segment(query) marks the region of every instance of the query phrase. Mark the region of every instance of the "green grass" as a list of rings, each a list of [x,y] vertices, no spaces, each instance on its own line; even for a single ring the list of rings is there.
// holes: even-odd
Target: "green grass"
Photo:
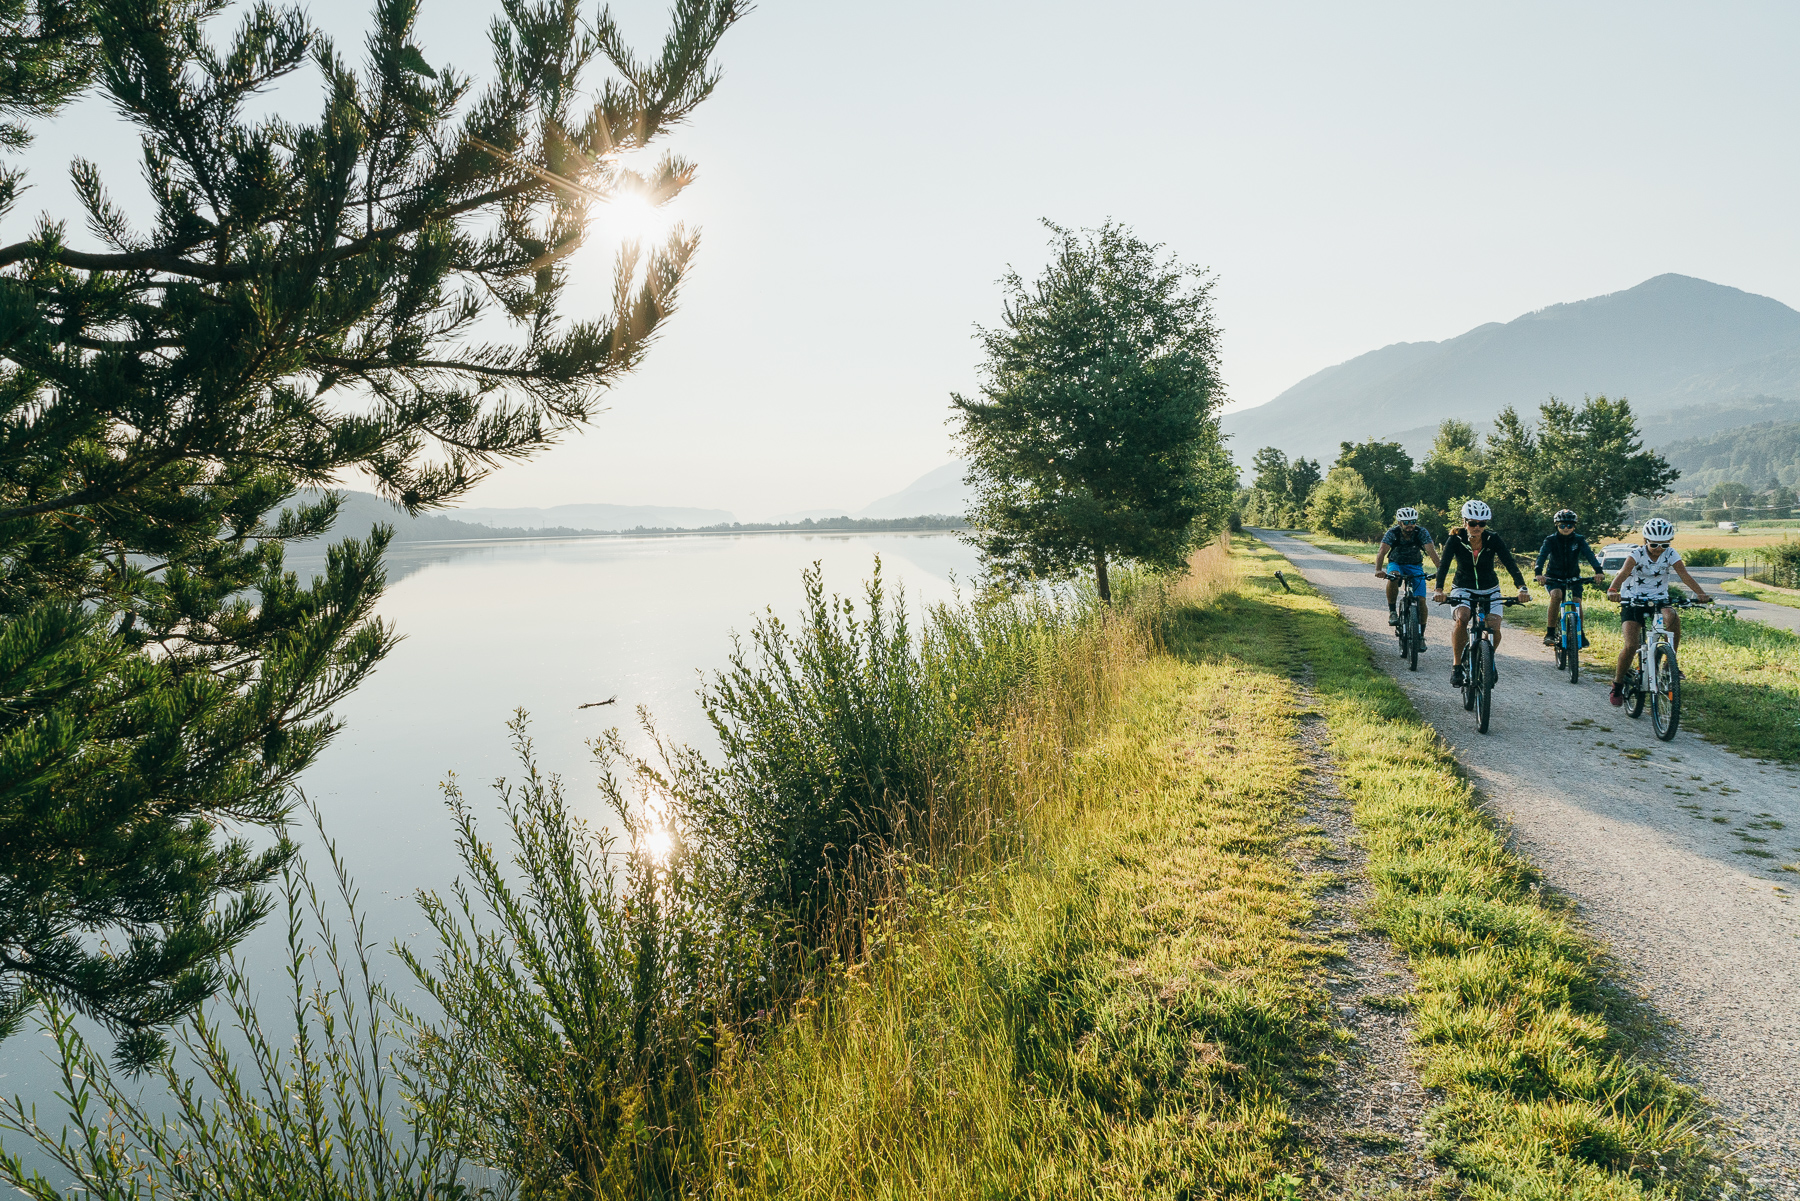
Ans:
[[[1542,896],[1533,868],[1508,850],[1451,755],[1329,602],[1302,583],[1294,595],[1272,593],[1255,600],[1267,651],[1311,668],[1316,698],[1332,733],[1343,789],[1353,798],[1376,889],[1375,917],[1419,977],[1412,1008],[1425,1082],[1445,1090],[1448,1101],[1432,1115],[1433,1151],[1455,1171],[1458,1195],[1473,1198],[1609,1198],[1708,1195],[1709,1154],[1697,1131],[1704,1115],[1696,1097],[1644,1062],[1643,1024],[1613,984],[1597,951],[1571,924],[1565,911]],[[1271,568],[1282,561],[1271,550],[1245,549]]]
[[[1291,1102],[1297,1083],[1314,1073],[1330,1027],[1315,970],[1330,949],[1300,931],[1314,904],[1284,853],[1302,774],[1289,685],[1279,665],[1197,653],[1218,626],[1189,607],[1165,631],[1171,653],[1144,665],[1084,750],[1051,769],[1061,788],[1044,796],[1030,819],[1030,851],[996,872],[930,894],[885,954],[787,1023],[761,1052],[746,1052],[722,1075],[708,1141],[716,1150],[713,1197],[1277,1197],[1271,1183],[1306,1160]]]
[[[1777,589],[1754,580],[1738,579],[1728,579],[1720,585],[1725,591],[1752,599],[1793,608],[1800,608],[1800,594],[1793,590]]]
[[[1380,543],[1341,540],[1307,531],[1288,531],[1289,536],[1302,540],[1329,552],[1345,555],[1371,564],[1375,561]]]
[[[1800,763],[1800,635],[1716,607],[1682,611],[1683,639],[1678,657],[1684,674],[1682,727],[1737,753],[1785,763]],[[1592,644],[1583,658],[1590,670],[1611,679],[1616,667],[1616,657],[1623,644],[1617,606],[1590,594],[1584,603],[1584,626]],[[1547,606],[1536,603],[1507,609],[1507,622],[1540,633],[1546,624]]]

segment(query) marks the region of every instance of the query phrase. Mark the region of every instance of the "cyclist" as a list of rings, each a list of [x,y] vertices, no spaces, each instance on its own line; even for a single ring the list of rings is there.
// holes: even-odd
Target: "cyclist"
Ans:
[[[1670,572],[1678,576],[1693,592],[1697,603],[1712,603],[1712,599],[1690,575],[1678,551],[1672,545],[1674,526],[1664,518],[1649,518],[1642,527],[1644,542],[1634,546],[1608,588],[1608,598],[1619,602],[1624,645],[1619,655],[1609,700],[1615,707],[1623,704],[1622,684],[1625,674],[1643,641],[1644,629],[1660,607],[1667,628],[1671,633],[1674,646],[1678,651],[1681,636],[1678,612],[1667,604]]]
[[[1464,685],[1463,655],[1468,642],[1472,607],[1476,598],[1487,597],[1491,605],[1486,619],[1496,651],[1501,639],[1500,587],[1494,563],[1497,557],[1519,589],[1518,600],[1526,603],[1530,598],[1519,566],[1501,536],[1487,529],[1493,517],[1490,508],[1481,500],[1469,500],[1460,508],[1464,525],[1448,533],[1435,579],[1434,602],[1443,603],[1446,598],[1443,585],[1448,570],[1454,562],[1455,574],[1451,595],[1457,602],[1452,640],[1453,659],[1452,686]]]
[[[1439,566],[1439,554],[1429,530],[1419,524],[1419,515],[1413,507],[1402,507],[1395,512],[1395,524],[1386,531],[1380,541],[1374,573],[1380,577],[1388,577],[1387,592],[1390,626],[1398,626],[1400,620],[1396,608],[1397,598],[1402,576],[1410,589],[1412,579],[1424,579],[1423,557],[1429,554],[1434,568]],[[1424,631],[1424,615],[1420,613],[1420,634],[1422,640]]]
[[[1565,508],[1554,514],[1555,533],[1546,538],[1541,547],[1535,563],[1534,576],[1538,583],[1547,585],[1546,577],[1571,581],[1575,600],[1580,602],[1584,581],[1580,571],[1582,559],[1592,566],[1595,586],[1605,586],[1603,567],[1585,538],[1575,533],[1578,517],[1573,510]],[[1548,591],[1549,605],[1544,643],[1547,647],[1556,645],[1560,638],[1558,623],[1559,608],[1564,596],[1564,588],[1551,586]],[[1584,633],[1581,638],[1582,647],[1589,645]]]

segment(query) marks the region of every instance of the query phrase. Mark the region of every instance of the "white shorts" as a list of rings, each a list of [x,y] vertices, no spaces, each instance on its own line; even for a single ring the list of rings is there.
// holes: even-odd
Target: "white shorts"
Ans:
[[[1475,598],[1486,598],[1490,615],[1498,613],[1502,607],[1499,603],[1503,591],[1500,586],[1488,589],[1455,588],[1449,593],[1455,608],[1473,610]]]

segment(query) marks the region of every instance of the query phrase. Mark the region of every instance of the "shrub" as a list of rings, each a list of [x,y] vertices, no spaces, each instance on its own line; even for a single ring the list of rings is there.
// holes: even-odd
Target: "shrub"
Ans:
[[[1723,566],[1729,563],[1731,553],[1727,548],[1717,547],[1702,547],[1682,551],[1682,559],[1688,565],[1694,567],[1706,567]]]
[[[1769,563],[1769,582],[1779,587],[1800,588],[1800,542],[1786,541],[1763,548]]]
[[[1353,469],[1336,466],[1312,493],[1307,515],[1311,527],[1315,532],[1337,538],[1372,541],[1378,538],[1385,528],[1385,516],[1376,495]]]

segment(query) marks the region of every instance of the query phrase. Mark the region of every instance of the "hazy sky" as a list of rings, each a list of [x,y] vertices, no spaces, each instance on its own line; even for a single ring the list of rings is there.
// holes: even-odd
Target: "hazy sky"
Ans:
[[[1040,216],[1079,226],[1114,217],[1216,274],[1225,374],[1235,404],[1259,404],[1316,370],[1393,341],[1439,339],[1553,303],[1618,290],[1670,270],[1800,303],[1799,75],[1792,69],[1800,12],[1793,4],[1411,4],[1135,2],[765,0],[724,42],[725,82],[674,144],[701,168],[679,211],[704,229],[703,246],[679,313],[641,371],[612,392],[609,413],[543,459],[503,469],[470,503],[523,506],[582,501],[705,505],[755,517],[793,509],[864,504],[948,460],[947,394],[975,385],[973,324],[998,317],[998,278],[1010,263],[1031,275],[1045,260]],[[122,185],[136,177],[135,149],[100,105],[76,110],[32,152],[34,190],[8,222],[16,239],[40,206],[62,204],[59,162],[79,143]],[[487,59],[474,4],[426,0],[425,56],[479,73]],[[614,7],[642,44],[661,37],[663,0],[629,0]],[[365,5],[329,0],[309,8],[353,50]],[[609,280],[596,271],[592,297],[601,303]]]

